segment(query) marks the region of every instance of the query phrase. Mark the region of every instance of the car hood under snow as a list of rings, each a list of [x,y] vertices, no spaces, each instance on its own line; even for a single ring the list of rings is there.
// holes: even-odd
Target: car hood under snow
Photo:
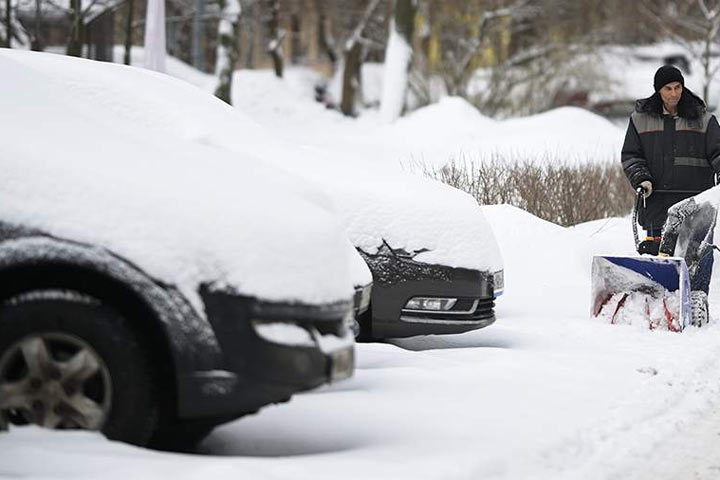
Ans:
[[[177,286],[199,308],[198,285],[206,282],[228,286],[242,294],[275,301],[316,304],[350,299],[353,285],[369,279],[369,273],[349,243],[334,213],[326,208],[330,200],[300,179],[248,156],[207,141],[201,132],[212,129],[214,116],[207,119],[200,112],[184,110],[184,91],[191,99],[197,96],[195,89],[152,72],[54,55],[0,49],[0,128],[1,136],[0,219],[38,229],[55,236],[102,246],[132,261],[158,280]],[[207,98],[207,112],[232,110],[218,100]]]

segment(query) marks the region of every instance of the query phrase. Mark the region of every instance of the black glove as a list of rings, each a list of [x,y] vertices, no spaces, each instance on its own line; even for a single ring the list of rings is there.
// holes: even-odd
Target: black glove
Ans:
[[[639,254],[647,254],[657,256],[659,252],[660,242],[653,240],[646,240],[641,242],[638,246],[637,250]]]

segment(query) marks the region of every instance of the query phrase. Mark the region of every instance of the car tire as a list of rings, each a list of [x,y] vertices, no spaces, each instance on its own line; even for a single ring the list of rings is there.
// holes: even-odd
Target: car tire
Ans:
[[[355,338],[357,342],[371,342],[375,340],[372,330],[372,304],[367,310],[360,315],[357,319],[359,326],[359,330]]]
[[[27,292],[0,305],[0,392],[6,392],[5,398],[0,400],[0,423],[34,423],[50,428],[100,430],[107,438],[142,446],[148,445],[157,427],[160,410],[159,397],[148,350],[126,320],[114,310],[89,297],[73,292],[54,290]]]

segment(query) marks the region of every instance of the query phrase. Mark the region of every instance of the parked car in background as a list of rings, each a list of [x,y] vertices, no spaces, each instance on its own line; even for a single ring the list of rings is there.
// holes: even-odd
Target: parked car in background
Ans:
[[[390,337],[403,337],[426,334],[460,333],[488,326],[495,322],[494,307],[495,299],[503,292],[503,270],[491,271],[452,267],[447,265],[422,263],[415,260],[416,254],[385,246],[373,254],[361,253],[373,272],[374,284],[372,295],[372,310],[361,319],[361,340]]]
[[[164,78],[147,72],[125,76],[126,67],[40,53],[0,50],[0,88],[3,92],[0,152],[0,317],[0,426],[36,424],[51,428],[77,428],[102,431],[108,438],[162,448],[183,448],[195,442],[216,425],[273,403],[287,400],[295,393],[352,375],[354,338],[348,327],[353,317],[353,286],[367,286],[371,277],[321,193],[303,180],[257,160],[208,145],[202,138],[182,138],[151,127],[171,123],[183,105],[163,103]],[[138,107],[104,88],[119,81],[130,91],[151,91],[157,100]]]
[[[458,333],[487,326],[495,321],[494,300],[503,287],[502,258],[491,228],[474,199],[465,193],[436,181],[420,177],[352,151],[336,154],[288,143],[272,132],[259,126],[244,114],[194,86],[173,78],[133,69],[77,61],[72,70],[64,69],[59,75],[74,88],[114,100],[103,105],[109,113],[131,119],[138,118],[145,128],[157,134],[199,141],[208,146],[244,158],[251,156],[259,163],[270,165],[303,178],[324,193],[316,201],[336,211],[352,244],[361,254],[372,271],[374,283],[368,310],[364,315],[358,310],[358,336],[365,339],[431,334]],[[367,271],[358,267],[354,276],[358,293],[368,282]],[[153,76],[154,83],[141,89],[132,88],[138,79]],[[155,119],[158,112],[172,111],[173,115]],[[103,78],[103,82],[89,82],[88,77]],[[197,158],[198,163],[206,165],[204,158]]]

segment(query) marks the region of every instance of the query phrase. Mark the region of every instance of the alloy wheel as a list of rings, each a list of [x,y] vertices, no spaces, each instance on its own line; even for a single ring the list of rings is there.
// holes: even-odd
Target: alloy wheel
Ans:
[[[11,345],[0,358],[0,427],[9,424],[34,424],[53,429],[72,429],[101,430],[110,412],[112,394],[112,383],[108,368],[103,360],[89,344],[74,335],[53,332],[33,334],[23,338]]]

